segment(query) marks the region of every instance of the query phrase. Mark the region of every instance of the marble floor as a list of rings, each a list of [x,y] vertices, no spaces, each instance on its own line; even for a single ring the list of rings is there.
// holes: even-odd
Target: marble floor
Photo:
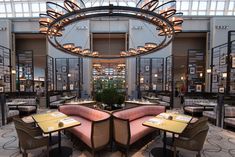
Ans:
[[[202,157],[235,157],[235,132],[234,132],[219,128],[210,124],[210,128],[204,145],[204,149],[202,151]],[[11,123],[7,125],[0,128],[0,157],[18,157],[23,156],[19,152],[18,145],[18,141],[15,129],[14,130],[14,125],[15,124]],[[159,136],[147,144],[140,149],[134,149],[134,148],[130,150],[130,155],[128,156],[135,157],[145,157],[149,156],[149,151],[153,148],[158,146],[162,146],[161,137]],[[78,146],[74,146],[71,142],[68,137],[63,135],[62,138],[62,145],[73,147],[73,157],[89,157],[92,155],[86,150],[81,151]],[[100,157],[121,157],[122,153],[118,151],[113,152],[106,150],[100,153]],[[41,157],[45,156],[46,147],[45,149],[38,149],[30,152],[28,157]],[[179,157],[193,157],[197,155],[193,152],[184,150],[180,150]]]

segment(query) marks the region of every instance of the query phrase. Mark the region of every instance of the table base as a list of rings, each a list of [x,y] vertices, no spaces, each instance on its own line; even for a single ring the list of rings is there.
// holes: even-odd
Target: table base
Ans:
[[[156,157],[172,157],[174,156],[174,152],[168,149],[166,149],[166,152],[165,156],[164,156],[163,149],[164,148],[153,148],[150,152],[151,156]],[[175,156],[178,157],[178,155]]]
[[[62,146],[60,149],[58,147],[51,150],[50,149],[49,156],[52,157],[68,157],[72,155],[72,148]]]

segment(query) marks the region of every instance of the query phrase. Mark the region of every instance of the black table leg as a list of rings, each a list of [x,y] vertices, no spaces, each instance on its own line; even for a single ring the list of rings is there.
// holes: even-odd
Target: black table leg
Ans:
[[[58,147],[61,152],[61,133],[62,132],[58,131]]]
[[[163,141],[163,153],[164,157],[167,157],[166,150],[166,132],[164,130]]]
[[[65,146],[61,146],[61,131],[58,131],[58,147],[51,150],[50,153],[50,157],[68,157],[72,155],[72,148],[67,147]],[[51,134],[50,135],[51,137]]]
[[[163,148],[159,147],[153,148],[150,152],[150,154],[154,157],[173,157],[174,155],[173,151],[170,150],[166,148],[166,133],[164,130],[163,141]],[[174,135],[173,133],[173,139],[171,140],[174,140]]]

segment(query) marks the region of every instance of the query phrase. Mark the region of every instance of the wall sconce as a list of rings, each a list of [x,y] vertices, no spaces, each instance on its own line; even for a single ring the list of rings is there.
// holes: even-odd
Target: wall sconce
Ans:
[[[135,30],[142,30],[143,28],[143,26],[133,26],[132,29]]]
[[[2,79],[0,79],[0,93],[3,93],[4,91],[4,86],[5,86]]]
[[[182,75],[180,79],[183,80],[184,80],[184,77]]]
[[[16,74],[16,70],[14,69],[13,68],[11,72],[13,75]]]
[[[68,77],[71,77],[71,75],[72,74],[68,73]]]
[[[222,77],[225,78],[227,78],[227,73],[222,73]]]
[[[207,72],[208,74],[212,72],[211,69],[207,69]]]
[[[158,74],[155,74],[154,77],[158,77]]]
[[[0,27],[0,31],[6,31],[7,29],[7,27]]]
[[[200,73],[199,76],[202,77],[203,77],[203,73]]]
[[[80,30],[87,30],[89,28],[86,26],[77,26],[77,28],[75,29]]]

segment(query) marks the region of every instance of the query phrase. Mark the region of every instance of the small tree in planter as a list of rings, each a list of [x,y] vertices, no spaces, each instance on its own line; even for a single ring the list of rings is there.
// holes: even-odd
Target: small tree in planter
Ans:
[[[119,93],[115,88],[106,88],[108,89],[104,89],[102,92],[98,94],[98,98],[100,98],[100,101],[104,103],[105,104],[106,104],[111,108],[113,108],[114,103],[115,104],[119,104],[119,105],[123,103],[124,102],[124,98],[123,94]]]

